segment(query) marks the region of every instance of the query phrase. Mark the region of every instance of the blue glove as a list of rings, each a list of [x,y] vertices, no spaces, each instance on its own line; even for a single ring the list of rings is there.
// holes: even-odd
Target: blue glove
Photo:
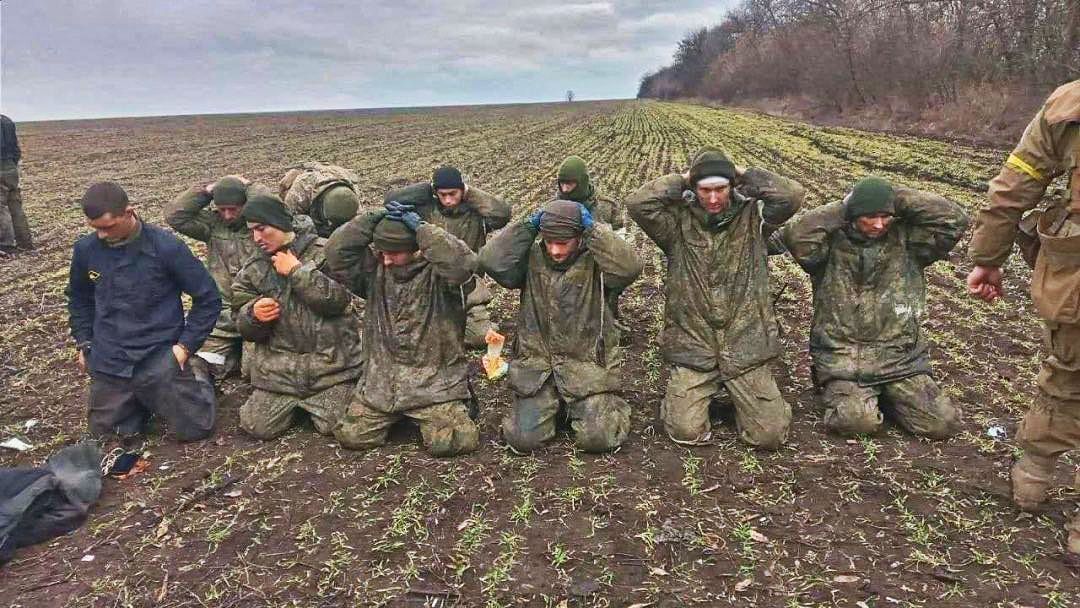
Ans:
[[[402,213],[398,219],[415,233],[423,222],[419,214],[414,211],[412,211],[410,206],[410,209]]]
[[[397,220],[401,220],[401,216],[406,212],[415,210],[414,205],[399,202],[395,200],[391,200],[386,202],[384,206],[388,213],[388,217]]]
[[[580,210],[581,216],[581,221],[583,230],[586,231],[592,228],[595,222],[593,217],[590,211],[583,204],[579,203]]]
[[[541,219],[543,215],[543,210],[537,210],[532,213],[528,218],[528,222],[537,233],[540,229]]]

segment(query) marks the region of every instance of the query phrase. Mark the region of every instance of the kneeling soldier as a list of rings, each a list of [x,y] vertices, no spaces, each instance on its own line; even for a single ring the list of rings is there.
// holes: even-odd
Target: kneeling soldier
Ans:
[[[240,409],[240,425],[246,432],[263,440],[284,434],[293,424],[296,410],[309,412],[317,432],[327,435],[332,433],[362,371],[362,353],[359,333],[350,310],[351,297],[347,290],[323,272],[325,240],[310,232],[294,232],[294,217],[275,195],[257,194],[246,201],[242,214],[260,250],[242,268],[232,286],[232,304],[238,329],[243,338],[254,343],[249,364],[253,393]]]
[[[530,217],[497,235],[480,253],[480,267],[503,287],[521,290],[519,321],[508,378],[515,393],[514,408],[503,424],[503,436],[516,451],[532,451],[555,436],[557,415],[564,403],[576,445],[587,452],[611,451],[623,442],[629,429],[630,407],[616,392],[621,383],[618,373],[618,333],[614,326],[610,293],[623,290],[640,275],[643,265],[630,245],[617,236],[608,224],[595,223],[586,207],[575,201],[555,200]]]
[[[367,212],[346,223],[330,237],[327,260],[334,276],[366,301],[364,323],[364,349],[367,367],[356,394],[334,434],[345,448],[363,449],[384,445],[391,425],[405,417],[418,422],[425,447],[434,456],[451,456],[476,450],[480,432],[470,416],[471,393],[467,377],[467,361],[464,350],[465,297],[473,287],[471,280],[476,269],[476,256],[464,242],[431,223],[425,223],[409,205],[392,205],[392,215],[383,210]]]
[[[956,434],[960,413],[930,376],[929,345],[920,328],[927,304],[924,268],[948,255],[968,226],[968,217],[959,205],[929,192],[893,187],[883,179],[871,177],[859,181],[844,201],[818,207],[788,224],[778,235],[789,252],[813,280],[814,310],[810,341],[814,380],[826,408],[825,423],[829,430],[844,435],[876,432],[883,423],[883,408],[902,427],[912,433],[933,438],[943,438]]]
[[[96,436],[140,434],[152,412],[166,419],[179,441],[203,439],[213,431],[216,403],[212,381],[204,371],[198,374],[188,360],[201,347],[217,321],[222,301],[212,277],[182,241],[168,231],[140,220],[122,187],[107,181],[91,186],[80,202],[93,233],[75,242],[68,288],[71,332],[77,343],[79,368],[90,373],[89,432]],[[185,319],[181,293],[191,295],[192,307]]]

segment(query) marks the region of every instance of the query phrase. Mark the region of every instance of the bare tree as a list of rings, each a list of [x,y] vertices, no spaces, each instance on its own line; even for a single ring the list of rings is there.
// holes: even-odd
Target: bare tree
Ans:
[[[571,103],[573,102],[575,98],[575,94],[573,90],[567,90],[565,96],[566,102]]]

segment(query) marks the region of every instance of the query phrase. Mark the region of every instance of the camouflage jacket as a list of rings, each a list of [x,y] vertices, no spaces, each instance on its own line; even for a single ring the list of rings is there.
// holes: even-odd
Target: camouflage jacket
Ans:
[[[479,259],[481,268],[503,287],[521,290],[517,330],[512,347],[509,380],[515,392],[522,395],[534,395],[551,376],[560,393],[568,398],[579,399],[593,394],[617,391],[622,383],[617,371],[619,339],[608,294],[625,289],[641,274],[642,264],[632,247],[616,235],[607,224],[597,223],[582,236],[583,249],[571,263],[557,265],[550,259],[531,224],[524,220],[500,233],[481,252]]]
[[[387,194],[385,201],[395,200],[415,205],[417,212],[425,221],[436,225],[465,242],[476,253],[484,246],[488,233],[503,227],[509,222],[512,211],[508,203],[474,186],[469,186],[462,202],[456,207],[447,209],[440,204],[429,182],[421,182],[394,190]]]
[[[920,328],[926,310],[926,283],[923,268],[948,255],[969,225],[968,216],[959,205],[929,192],[898,188],[896,202],[896,218],[882,239],[865,239],[844,216],[844,203],[838,202],[816,208],[786,225],[778,235],[786,248],[812,279],[814,308],[810,339],[814,381],[820,386],[832,380],[847,380],[870,386],[930,372],[928,343]]]
[[[800,208],[805,192],[799,183],[761,169],[751,168],[738,181],[732,199],[732,220],[722,227],[714,226],[710,216],[696,203],[685,202],[682,192],[689,187],[680,174],[667,175],[644,185],[626,200],[628,213],[667,256],[665,318],[660,340],[663,353],[670,363],[701,371],[719,370],[722,380],[736,377],[763,364],[779,355],[779,337],[770,292],[765,238]]]
[[[306,397],[344,382],[355,380],[361,375],[363,357],[359,332],[350,309],[351,296],[345,288],[325,274],[325,240],[309,231],[298,234],[290,247],[302,264],[287,276],[281,276],[275,270],[269,256],[260,250],[244,266],[233,283],[231,303],[240,333],[245,339],[255,343],[250,361],[251,384],[256,388],[272,392]],[[281,306],[281,317],[269,323],[258,322],[253,315],[254,302],[263,297],[275,298]]]
[[[364,349],[367,365],[360,389],[369,403],[383,412],[400,412],[439,403],[470,398],[467,376],[467,360],[463,345],[465,318],[464,297],[472,288],[472,278],[477,266],[475,255],[464,242],[431,223],[423,223],[416,233],[420,251],[418,259],[407,267],[391,269],[384,267],[370,245],[375,227],[386,211],[376,210],[360,215],[336,230],[329,241],[327,252],[328,265],[334,277],[366,301],[364,321]]]
[[[200,187],[192,187],[181,194],[165,207],[165,220],[172,229],[183,235],[207,244],[206,265],[220,292],[223,302],[225,302],[212,335],[223,337],[239,337],[231,309],[228,305],[232,297],[232,283],[243,264],[259,250],[242,218],[231,224],[225,222],[215,211],[207,208],[213,198]]]
[[[295,214],[307,215],[311,217],[320,236],[328,237],[332,229],[330,224],[322,214],[321,206],[315,204],[320,195],[333,186],[344,185],[357,192],[358,175],[351,170],[335,165],[318,162],[308,162],[288,171],[279,183],[279,195],[285,206]]]

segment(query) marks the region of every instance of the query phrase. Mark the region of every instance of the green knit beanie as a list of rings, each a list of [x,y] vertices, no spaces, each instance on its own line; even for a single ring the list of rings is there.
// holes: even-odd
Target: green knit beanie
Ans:
[[[212,190],[212,197],[215,204],[222,206],[241,206],[245,204],[247,199],[247,186],[238,178],[230,176],[221,179],[215,184]]]
[[[387,252],[411,252],[419,249],[415,233],[411,230],[401,221],[383,217],[376,226],[373,237],[373,245],[377,250]]]
[[[557,179],[561,182],[566,181],[571,181],[576,182],[576,187],[571,191],[563,196],[560,190],[560,198],[564,198],[581,202],[589,198],[592,194],[592,189],[587,166],[585,162],[581,157],[575,156],[568,156],[559,167]]]
[[[732,181],[736,178],[735,165],[722,150],[710,147],[705,147],[692,158],[689,173],[690,185],[695,187],[699,180],[709,177],[722,177]]]
[[[850,221],[862,216],[884,213],[891,215],[895,215],[895,193],[893,187],[883,178],[871,176],[857,182],[845,200],[845,218]]]
[[[274,227],[285,232],[293,232],[293,215],[276,195],[261,192],[251,197],[244,206],[241,215],[246,222],[262,224]]]
[[[335,228],[351,220],[356,214],[359,207],[359,199],[356,193],[348,185],[340,184],[332,187],[322,193],[320,197],[322,204],[323,217]]]

